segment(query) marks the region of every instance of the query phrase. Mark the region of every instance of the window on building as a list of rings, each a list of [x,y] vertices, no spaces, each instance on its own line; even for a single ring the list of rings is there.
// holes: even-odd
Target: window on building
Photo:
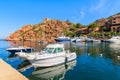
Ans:
[[[115,21],[112,23],[117,23]]]
[[[115,28],[112,29],[115,30]]]

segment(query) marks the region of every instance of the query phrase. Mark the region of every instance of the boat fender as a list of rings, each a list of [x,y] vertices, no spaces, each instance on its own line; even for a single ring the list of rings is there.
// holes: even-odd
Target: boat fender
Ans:
[[[66,56],[65,58],[65,63],[67,63],[68,62],[68,58]]]

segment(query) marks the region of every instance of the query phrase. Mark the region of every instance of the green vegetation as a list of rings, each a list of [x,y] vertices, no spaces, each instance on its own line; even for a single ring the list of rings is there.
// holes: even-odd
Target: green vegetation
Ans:
[[[79,29],[86,28],[86,26],[79,23],[75,23],[77,24],[70,24],[69,27],[69,31],[67,32],[67,36],[72,37],[76,36],[80,36],[82,34],[78,34],[76,33]]]
[[[90,24],[88,27],[89,31],[93,32],[91,31],[94,31],[98,26],[99,28],[98,24],[94,23]]]

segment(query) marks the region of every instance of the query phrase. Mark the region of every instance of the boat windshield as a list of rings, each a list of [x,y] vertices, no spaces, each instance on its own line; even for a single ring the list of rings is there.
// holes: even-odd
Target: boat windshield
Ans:
[[[45,48],[43,51],[50,54],[51,53],[53,52],[54,48]]]

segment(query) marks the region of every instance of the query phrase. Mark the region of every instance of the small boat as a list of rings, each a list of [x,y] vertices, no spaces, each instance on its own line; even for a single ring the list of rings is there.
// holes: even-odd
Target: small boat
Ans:
[[[87,38],[86,37],[85,42],[90,42],[97,43],[101,43],[101,40],[90,37],[91,38]]]
[[[86,37],[85,42],[93,42],[93,38],[87,38]]]
[[[17,47],[11,47],[6,49],[8,52],[16,54],[14,53],[18,52],[22,52],[20,51],[29,53],[34,50],[32,47],[29,47],[19,46]]]
[[[56,42],[70,42],[71,41],[70,37],[63,36],[65,35],[63,33],[60,37],[56,38],[55,39]]]
[[[103,43],[110,43],[109,39],[104,39],[100,41]]]
[[[16,53],[19,57],[29,60],[34,67],[49,67],[65,63],[76,59],[76,53],[75,52],[71,53],[71,52],[67,50],[68,51],[65,51],[64,44],[61,44],[56,43],[52,44],[48,44],[44,50],[40,52],[33,52],[28,54],[24,52],[20,52]]]
[[[94,42],[97,43],[101,43],[101,40],[95,39],[93,39],[93,44]]]
[[[120,37],[119,36],[115,36],[111,38],[108,40],[108,41],[112,43],[119,43],[120,45]]]
[[[54,41],[59,42],[70,42],[72,40],[68,37],[62,36],[54,39],[56,40]]]
[[[70,40],[73,42],[82,42],[84,40],[82,38],[76,37]]]

